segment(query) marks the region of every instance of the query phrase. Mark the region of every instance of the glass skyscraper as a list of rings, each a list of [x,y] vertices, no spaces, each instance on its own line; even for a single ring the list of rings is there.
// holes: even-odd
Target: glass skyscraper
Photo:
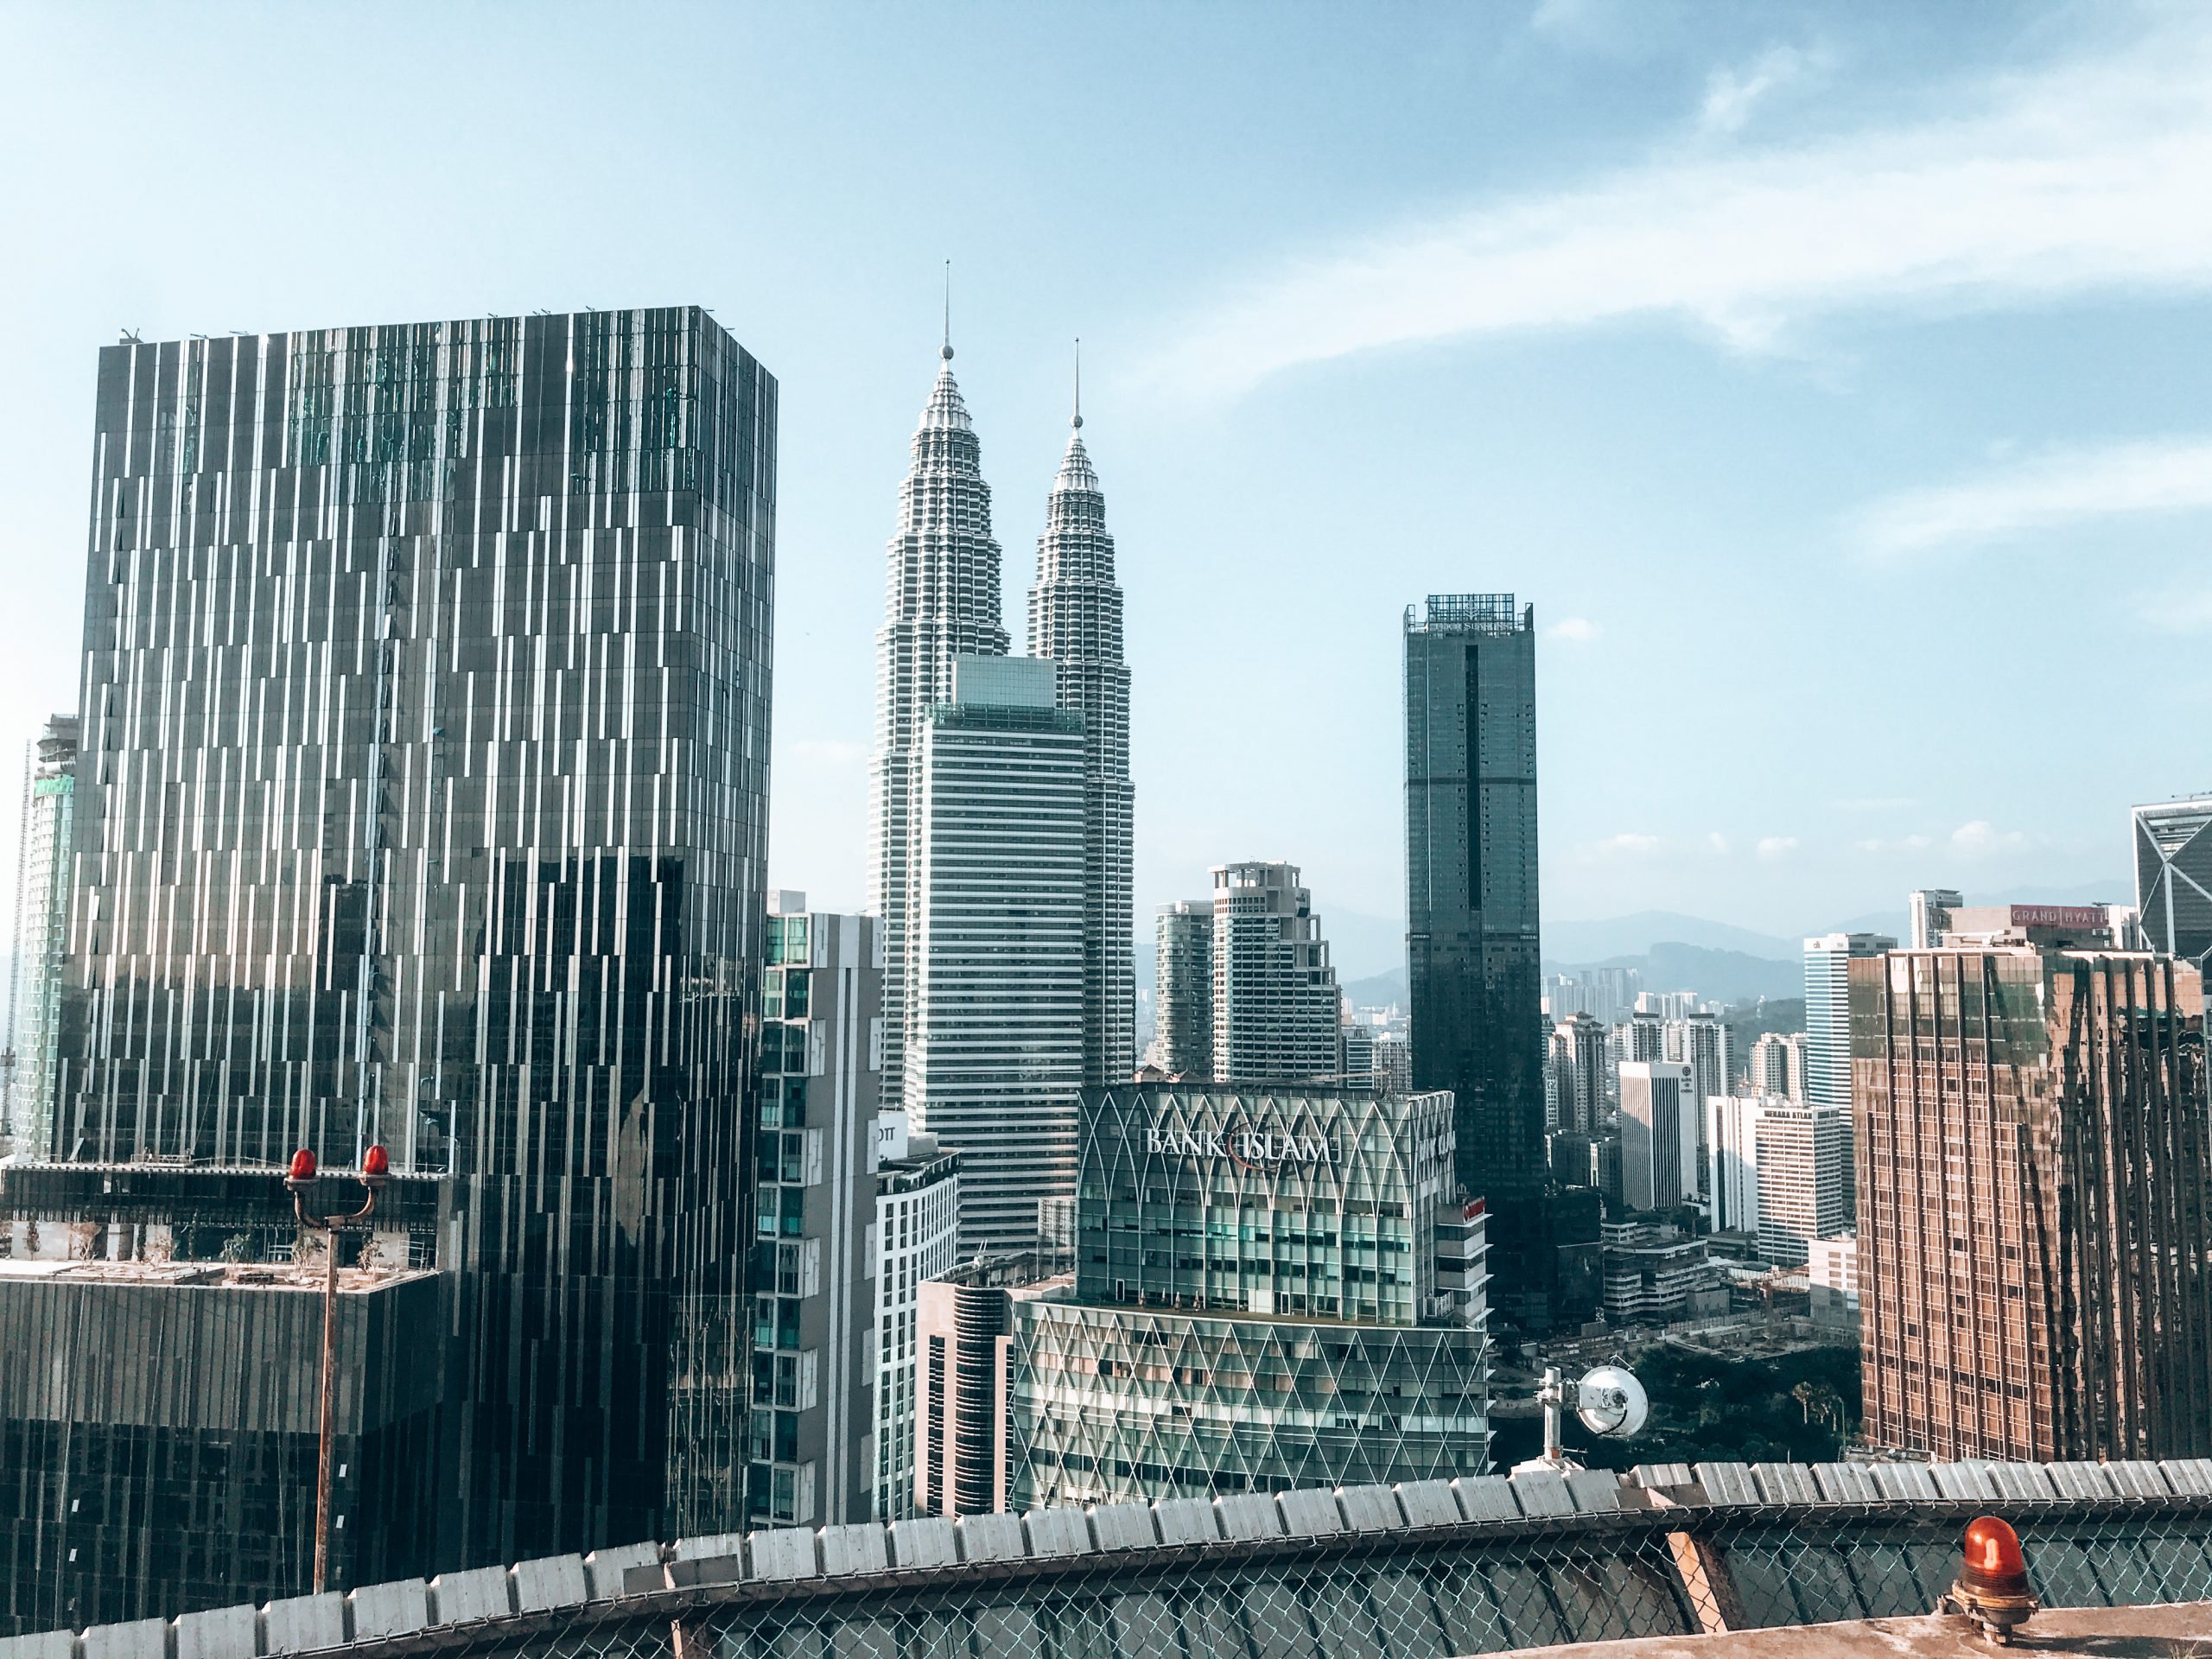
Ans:
[[[2197,798],[2134,807],[2132,812],[2136,870],[2136,903],[2145,936],[2154,950],[2196,963],[2201,968],[2212,967],[2212,798]]]
[[[381,1142],[424,1226],[419,1254],[439,1270],[447,1389],[439,1408],[437,1527],[429,1564],[448,1568],[737,1524],[744,1450],[748,1030],[760,979],[768,766],[778,384],[698,307],[357,327],[110,347],[101,354],[86,612],[73,901],[60,1007],[53,1157],[79,1164],[154,1160],[258,1172],[305,1145],[339,1171]]]
[[[1836,933],[1805,938],[1803,960],[1806,1031],[1803,1068],[1803,1103],[1834,1109],[1842,1127],[1840,1157],[1847,1173],[1854,1166],[1857,1122],[1853,1109],[1849,998],[1850,963],[1853,959],[1876,957],[1896,948],[1895,938],[1872,933]],[[1855,1214],[1856,1185],[1847,1176],[1844,1192],[1847,1212]]]
[[[1520,1199],[1541,1194],[1546,1179],[1538,874],[1534,607],[1516,607],[1512,594],[1433,595],[1404,618],[1408,956],[1413,1087],[1452,1090],[1456,1099],[1457,1179],[1469,1195],[1489,1200],[1497,1305],[1513,1311],[1549,1276],[1531,1255],[1538,1230]]]

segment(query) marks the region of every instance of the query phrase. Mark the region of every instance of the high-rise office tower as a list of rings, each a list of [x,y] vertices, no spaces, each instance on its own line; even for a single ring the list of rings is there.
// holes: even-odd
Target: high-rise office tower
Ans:
[[[1593,1136],[1603,1128],[1609,1105],[1611,1059],[1607,1045],[1607,1031],[1601,1022],[1587,1014],[1578,1014],[1554,1024],[1554,1040],[1560,1054],[1559,1065],[1571,1083],[1563,1102],[1571,1109],[1559,1127]]]
[[[1624,1061],[1620,1068],[1620,1128],[1623,1190],[1626,1206],[1639,1211],[1674,1208],[1694,1197],[1700,1177],[1695,1166],[1700,1136],[1694,1119],[1701,1113],[1692,1095],[1693,1076],[1688,1064],[1662,1061]]]
[[[1764,1033],[1753,1043],[1747,1062],[1748,1080],[1753,1091],[1797,1099],[1803,1099],[1806,1046],[1803,1033]]]
[[[953,1265],[957,1156],[908,1133],[903,1113],[881,1111],[880,1061],[881,957],[876,918],[807,911],[803,893],[770,892],[761,1014],[761,1069],[756,1163],[758,1204],[753,1275],[753,1394],[747,1510],[758,1524],[832,1525],[880,1517],[879,1504],[910,1493],[914,1283]]]
[[[1122,653],[1122,594],[1116,581],[1114,542],[1106,530],[1103,493],[1082,440],[1079,400],[1066,450],[1048,500],[1046,526],[1039,541],[1037,578],[1028,597],[1028,651],[1057,664],[1058,707],[1082,717],[1084,740],[1084,1065],[1087,1082],[1121,1082],[1130,1077],[1135,1063],[1135,1014],[1133,960],[1133,799],[1128,757],[1129,675]]]
[[[767,800],[778,384],[704,310],[689,306],[122,345],[101,353],[75,801],[73,906],[58,1035],[55,1152],[65,1160],[170,1162],[131,1202],[219,1206],[222,1225],[171,1228],[183,1250],[292,1233],[283,1192],[187,1166],[277,1167],[301,1145],[340,1171],[381,1142],[396,1173],[378,1211],[403,1224],[401,1258],[436,1268],[435,1317],[405,1324],[413,1385],[442,1370],[435,1443],[349,1462],[335,1499],[341,1514],[390,1482],[434,1482],[429,1523],[399,1541],[345,1535],[348,1559],[455,1568],[736,1524],[744,1461],[748,1027],[760,978]],[[175,1521],[303,1531],[294,1446],[236,1457],[229,1424],[177,1426],[149,1463],[137,1395],[86,1402],[60,1459],[114,1483],[99,1515],[45,1516],[33,1565],[42,1582],[116,1601],[181,1567]],[[164,1584],[143,1611],[304,1585]],[[10,1186],[63,1188],[105,1178],[65,1165]]]
[[[1074,1281],[1005,1306],[1009,1349],[1005,1385],[1009,1508],[1407,1480],[1484,1470],[1489,1446],[1484,1214],[1452,1196],[1450,1102],[1440,1093],[1388,1096],[1325,1085],[1254,1088],[1145,1083],[1084,1091]],[[1192,1227],[1192,1217],[1249,1217],[1241,1225]]]
[[[1297,867],[1281,862],[1249,861],[1213,868],[1213,1077],[1225,1083],[1296,1082],[1332,1077],[1338,1071],[1338,991],[1328,950]]]
[[[1754,1089],[1751,1092],[1711,1096],[1703,1103],[1707,1123],[1707,1193],[1713,1230],[1756,1231],[1759,1224],[1759,1128],[1767,1110],[1783,1097]]]
[[[1770,1101],[1761,1109],[1756,1131],[1757,1185],[1757,1224],[1762,1256],[1772,1263],[1793,1266],[1806,1262],[1811,1241],[1834,1236],[1846,1228],[1849,1210],[1845,1195],[1854,1177],[1845,1154],[1844,1115],[1826,1105]]]
[[[2212,963],[2212,796],[2135,806],[2131,814],[2135,858],[2138,922],[2151,949],[2196,963],[2202,969]]]
[[[1081,718],[1056,707],[1054,664],[1031,658],[960,656],[955,659],[951,697],[925,712],[912,773],[916,839],[907,934],[909,972],[904,1098],[915,1126],[961,1154],[962,1252],[1032,1245],[1037,1237],[1039,1200],[1072,1192],[1076,1112],[1084,1066],[1084,749]]]
[[[1964,906],[1964,898],[1959,891],[1948,889],[1923,889],[1912,892],[1908,898],[1909,915],[1908,941],[1910,949],[1925,949],[1941,944],[1950,920],[1950,913]]]
[[[1010,641],[1002,623],[1000,547],[992,536],[990,493],[980,470],[980,446],[950,366],[953,353],[947,338],[940,371],[912,442],[912,461],[899,490],[899,529],[888,546],[886,620],[878,635],[878,728],[873,766],[872,859],[868,909],[882,922],[884,954],[885,1076],[903,1078],[912,961],[907,919],[920,830],[914,815],[924,722],[931,708],[953,700],[954,659],[958,656],[1004,657]]]
[[[874,1519],[897,1520],[914,1513],[917,1400],[921,1384],[918,1344],[920,1287],[953,1270],[957,1258],[959,1154],[942,1148],[931,1135],[909,1134],[904,1113],[887,1112],[878,1121],[874,1152],[874,1405],[872,1427],[874,1477]]]
[[[1805,938],[1803,963],[1807,1027],[1802,1100],[1807,1104],[1828,1106],[1841,1115],[1845,1167],[1853,1167],[1856,1156],[1849,1007],[1850,962],[1878,957],[1896,947],[1896,939],[1876,933],[1836,933]],[[1855,1208],[1856,1184],[1847,1182],[1846,1207]]]
[[[1643,1062],[1667,1059],[1666,1024],[1656,1009],[1638,1009],[1631,1013],[1617,1029],[1618,1058],[1624,1062]]]
[[[1694,1116],[1698,1149],[1694,1166],[1697,1183],[1701,1184],[1707,1170],[1705,1100],[1726,1093],[1732,1078],[1731,1030],[1723,1019],[1714,1013],[1688,1012],[1669,1020],[1665,1030],[1665,1057],[1689,1065],[1692,1071],[1691,1109]]]
[[[1451,1089],[1456,1096],[1457,1179],[1468,1195],[1488,1199],[1496,1306],[1529,1323],[1548,1323],[1549,1271],[1538,1241],[1544,1231],[1522,1202],[1540,1198],[1547,1180],[1541,1090],[1535,635],[1532,607],[1517,607],[1510,594],[1430,595],[1419,613],[1409,606],[1403,620],[1408,904],[1408,929],[1413,1084],[1417,1090]]]
[[[1848,965],[1857,1106],[1867,1137],[1859,1170],[1858,1265],[1866,1436],[1877,1445],[1916,1449],[1940,1459],[2028,1460],[2194,1458],[2212,1455],[2212,1220],[2203,1191],[2212,1132],[2208,1118],[2202,980],[2193,963],[2148,953],[2066,950],[2010,942],[1891,954]]]
[[[1153,1063],[1169,1077],[1211,1078],[1213,1071],[1213,901],[1181,899],[1160,907],[1155,920],[1155,1029],[1152,1054]]]
[[[74,791],[80,722],[75,715],[54,715],[48,721],[36,744],[36,759],[24,803],[19,843],[21,865],[11,1014],[15,1064],[10,1081],[10,1125],[16,1152],[28,1158],[52,1157],[60,1002],[74,868],[73,847]]]

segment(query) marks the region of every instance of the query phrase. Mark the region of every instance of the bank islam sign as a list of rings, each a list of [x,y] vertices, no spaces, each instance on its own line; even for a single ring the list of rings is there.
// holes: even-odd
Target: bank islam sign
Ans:
[[[1244,1169],[1269,1172],[1292,1167],[1336,1166],[1341,1162],[1341,1147],[1333,1136],[1289,1134],[1233,1126],[1218,1132],[1189,1130],[1154,1125],[1147,1130],[1147,1150],[1150,1153],[1194,1159],[1225,1159]]]

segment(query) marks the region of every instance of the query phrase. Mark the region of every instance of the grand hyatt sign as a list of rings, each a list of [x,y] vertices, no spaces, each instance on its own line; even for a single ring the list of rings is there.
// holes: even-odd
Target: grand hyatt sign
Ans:
[[[1234,1126],[1220,1131],[1197,1131],[1154,1126],[1147,1130],[1146,1147],[1148,1153],[1190,1158],[1224,1158],[1243,1168],[1271,1172],[1287,1167],[1335,1166],[1341,1162],[1341,1147],[1332,1135],[1295,1135]]]

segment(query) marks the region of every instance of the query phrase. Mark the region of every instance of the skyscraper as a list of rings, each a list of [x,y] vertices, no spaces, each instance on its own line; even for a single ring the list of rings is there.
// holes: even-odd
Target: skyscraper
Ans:
[[[1040,1199],[1072,1194],[1077,1103],[1084,1071],[1084,752],[1081,719],[1056,707],[1054,664],[1031,658],[960,656],[955,661],[951,698],[925,711],[912,776],[916,841],[908,914],[908,995],[904,1098],[915,1126],[961,1153],[962,1251],[1033,1245]]]
[[[1794,1266],[1806,1262],[1812,1241],[1837,1235],[1844,1229],[1850,1209],[1845,1195],[1854,1177],[1845,1154],[1844,1115],[1827,1105],[1768,1101],[1762,1109],[1756,1130],[1757,1224],[1762,1255],[1770,1262]]]
[[[1961,893],[1950,889],[1922,889],[1909,894],[1909,944],[1912,949],[1926,949],[1940,944],[1950,921],[1950,912],[1965,906]]]
[[[10,1082],[10,1126],[15,1148],[28,1158],[52,1156],[60,1002],[73,875],[74,776],[79,748],[79,721],[74,715],[55,715],[48,720],[36,744],[36,762],[24,804],[12,1009],[16,1063]]]
[[[1278,862],[1250,861],[1213,867],[1213,1077],[1224,1083],[1297,1082],[1331,1077],[1338,1071],[1339,995],[1327,948],[1297,867]]]
[[[1561,1103],[1568,1108],[1558,1127],[1590,1136],[1603,1129],[1611,1096],[1611,1058],[1607,1047],[1608,1033],[1601,1022],[1587,1014],[1576,1014],[1554,1025],[1556,1065],[1567,1082]]]
[[[1783,1098],[1755,1088],[1748,1093],[1709,1096],[1703,1103],[1707,1123],[1707,1193],[1713,1230],[1756,1231],[1759,1224],[1759,1130],[1766,1110]]]
[[[1860,1162],[1858,1263],[1866,1437],[1876,1445],[1920,1450],[1939,1459],[2051,1460],[2189,1458],[2212,1456],[2212,1219],[2203,1190],[2212,1139],[2208,1111],[2202,978],[2193,964],[2167,957],[2009,942],[1899,952],[1848,964],[1857,1106],[1867,1139]]]
[[[1006,1384],[1010,1507],[1395,1481],[1481,1471],[1489,1450],[1484,1216],[1450,1192],[1450,1103],[1439,1093],[1388,1096],[1324,1085],[1254,1088],[1148,1084],[1085,1089],[1082,1113],[1074,1281],[1007,1306],[1010,1347]]]
[[[1079,391],[1069,442],[1047,504],[1047,525],[1039,542],[1037,580],[1028,598],[1028,651],[1057,664],[1058,707],[1082,717],[1084,740],[1084,1069],[1087,1082],[1126,1082],[1134,1070],[1135,1027],[1133,965],[1133,803],[1128,752],[1129,675],[1122,657],[1122,595],[1116,582],[1114,543],[1105,527],[1103,493],[1082,440]]]
[[[1895,948],[1896,939],[1874,933],[1838,933],[1807,938],[1803,945],[1806,1029],[1802,1103],[1831,1108],[1840,1114],[1843,1138],[1841,1154],[1847,1169],[1855,1164],[1855,1116],[1853,1111],[1849,997],[1850,962],[1879,956]],[[1846,1206],[1855,1205],[1855,1183],[1847,1183]]]
[[[2134,807],[2131,812],[2136,872],[2136,905],[2145,938],[2152,949],[2196,963],[2202,969],[2212,964],[2212,795]]]
[[[1731,1028],[1717,1014],[1689,1013],[1667,1022],[1665,1044],[1667,1058],[1688,1065],[1693,1071],[1689,1109],[1694,1119],[1697,1148],[1693,1186],[1700,1186],[1707,1171],[1706,1099],[1726,1093],[1732,1078]]]
[[[1211,1078],[1213,1072],[1213,901],[1181,900],[1160,906],[1157,913],[1155,941],[1155,1033],[1153,1047],[1153,1061],[1166,1076]]]
[[[438,1409],[431,1567],[459,1567],[734,1524],[743,1465],[747,1029],[760,976],[767,796],[778,384],[703,310],[689,306],[122,345],[101,353],[83,661],[84,756],[75,784],[73,916],[58,1030],[55,1154],[70,1161],[175,1160],[166,1189],[220,1187],[183,1165],[274,1167],[302,1145],[339,1170],[382,1142],[397,1173],[385,1208],[413,1217],[403,1251],[439,1271],[435,1333],[450,1376]],[[112,1524],[46,1520],[40,1572],[127,1583],[149,1569],[165,1496],[111,1491]],[[68,1456],[112,1472],[141,1467],[128,1418],[81,1425]],[[184,1435],[162,1479],[251,1482],[244,1464],[189,1471]],[[354,1491],[423,1471],[357,1465],[340,1478],[340,1512]]]
[[[912,462],[899,491],[899,528],[888,547],[886,621],[879,632],[878,731],[873,772],[872,863],[868,907],[882,922],[884,952],[885,1076],[902,1078],[912,963],[907,919],[919,832],[914,812],[918,755],[927,711],[953,699],[953,662],[959,656],[1003,657],[1010,643],[1002,622],[1000,547],[992,536],[990,493],[981,474],[979,443],[950,367],[953,353],[947,338],[940,371],[912,442]]]
[[[1624,1196],[1628,1209],[1642,1211],[1671,1209],[1694,1197],[1700,1177],[1695,1166],[1700,1137],[1695,1121],[1701,1109],[1692,1096],[1693,1075],[1688,1064],[1665,1061],[1624,1061],[1620,1068],[1620,1131]]]
[[[1527,1315],[1519,1299],[1540,1294],[1543,1274],[1527,1241],[1539,1231],[1518,1208],[1520,1196],[1541,1194],[1546,1177],[1541,1090],[1534,607],[1516,608],[1511,594],[1429,595],[1423,611],[1407,608],[1403,626],[1412,1084],[1417,1090],[1451,1089],[1456,1098],[1458,1180],[1469,1195],[1488,1198],[1497,1305]]]
[[[1777,1095],[1793,1099],[1803,1098],[1806,1045],[1803,1033],[1779,1033],[1769,1032],[1762,1034],[1753,1044],[1747,1061],[1749,1083],[1754,1092]]]
[[[876,1277],[878,1147],[881,1080],[873,1034],[879,1029],[881,958],[874,918],[806,911],[804,893],[771,891],[761,1014],[761,1073],[756,1147],[757,1223],[752,1278],[753,1380],[747,1499],[749,1519],[772,1524],[836,1524],[873,1518],[880,1481],[874,1450],[880,1339],[870,1286]]]

